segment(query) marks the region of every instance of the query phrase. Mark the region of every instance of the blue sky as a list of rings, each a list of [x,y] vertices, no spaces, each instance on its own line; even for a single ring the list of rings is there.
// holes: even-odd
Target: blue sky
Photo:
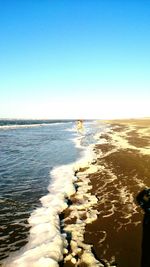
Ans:
[[[98,119],[105,118],[135,117],[150,116],[150,109],[149,105],[150,93],[150,0],[144,0],[35,0],[4,0],[0,0],[0,72],[1,76],[0,83],[0,118],[7,118],[94,118]]]

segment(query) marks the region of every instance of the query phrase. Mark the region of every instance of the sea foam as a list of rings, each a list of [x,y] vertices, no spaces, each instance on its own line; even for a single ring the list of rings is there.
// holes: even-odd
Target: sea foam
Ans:
[[[58,266],[58,262],[63,259],[64,239],[60,232],[60,225],[59,214],[68,206],[66,200],[69,196],[75,193],[75,189],[73,183],[77,179],[74,175],[74,171],[71,164],[70,165],[57,167],[51,173],[51,182],[48,188],[49,194],[41,198],[42,207],[38,208],[33,212],[28,220],[31,227],[30,231],[29,240],[28,244],[20,250],[17,256],[12,256],[6,260],[4,266],[17,267],[17,266],[21,267],[40,266],[46,267],[47,266]]]
[[[69,197],[75,193],[75,188],[74,184],[77,179],[75,175],[75,171],[82,167],[86,166],[90,163],[93,158],[92,150],[88,147],[84,149],[81,157],[78,161],[73,164],[70,164],[57,167],[52,170],[50,174],[51,178],[50,184],[48,188],[49,193],[40,199],[42,206],[33,211],[28,221],[31,227],[29,237],[28,243],[18,252],[16,252],[4,261],[3,266],[8,267],[49,267],[47,266],[55,267],[59,266],[59,262],[63,259],[63,255],[67,247],[67,243],[65,234],[61,234],[60,224],[60,220],[59,215],[68,207],[67,200]],[[81,148],[80,142],[83,137],[82,135],[75,139],[76,146]]]

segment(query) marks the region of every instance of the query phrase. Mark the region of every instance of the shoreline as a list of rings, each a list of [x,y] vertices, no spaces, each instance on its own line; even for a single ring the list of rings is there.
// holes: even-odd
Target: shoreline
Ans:
[[[89,213],[93,212],[91,223],[85,223],[87,219],[86,209],[82,210],[80,219],[84,225],[85,232],[82,241],[85,245],[85,252],[87,245],[95,258],[95,264],[88,254],[83,258],[84,251],[80,255],[82,245],[77,246],[74,241],[74,246],[79,250],[77,254],[71,252],[74,259],[71,262],[71,257],[64,261],[62,266],[68,267],[75,266],[97,266],[140,267],[141,256],[142,230],[142,226],[143,212],[136,202],[136,197],[140,191],[146,187],[150,187],[150,142],[149,138],[150,128],[150,120],[145,120],[123,121],[123,123],[120,121],[110,121],[105,125],[109,125],[110,131],[99,134],[99,142],[94,147],[94,152],[96,153],[97,159],[84,170],[80,170],[76,173],[79,180],[79,186],[76,193],[71,200],[71,204],[64,216],[63,223],[67,228],[71,224],[76,224],[78,219],[74,217],[70,220],[71,207],[81,203],[75,202],[83,202],[83,195],[81,196],[80,189],[85,185],[81,183],[81,177],[88,183],[87,193],[96,198],[96,201],[92,203],[91,207],[87,209]]]
[[[72,164],[64,165],[58,167],[51,173],[54,179],[52,184],[49,188],[49,194],[41,198],[42,208],[39,208],[38,212],[33,212],[32,217],[29,219],[32,226],[31,238],[26,248],[24,247],[16,256],[9,258],[7,264],[2,266],[22,266],[19,264],[26,264],[23,266],[52,266],[69,267],[73,266],[86,267],[117,267],[140,267],[141,253],[143,212],[136,202],[136,198],[139,192],[150,186],[150,142],[149,138],[150,130],[150,120],[142,121],[144,120],[120,122],[112,121],[104,122],[102,127],[100,121],[99,132],[95,134],[96,144],[91,144],[84,148],[80,158]],[[56,180],[59,176],[61,181],[64,186],[63,190],[58,184],[57,192],[60,201],[58,205],[56,192],[53,192]],[[82,149],[82,136],[75,139],[75,146]],[[56,227],[50,230],[49,224],[50,216],[52,220],[55,218]],[[51,201],[55,203],[53,213],[49,206]],[[39,246],[35,249],[34,244],[34,240],[39,242]],[[33,249],[35,250],[35,261],[32,257]],[[44,221],[41,221],[41,214],[44,214]],[[54,230],[57,233],[54,239]],[[45,231],[42,226],[46,226]]]
[[[80,147],[81,136],[79,136],[74,138],[75,147],[83,149],[78,159],[72,163],[55,167],[51,172],[51,182],[48,188],[49,193],[41,198],[40,199],[42,205],[38,208],[33,211],[28,221],[31,227],[27,245],[26,245],[19,250],[13,253],[7,258],[2,261],[2,266],[37,266],[46,266],[44,267],[53,266],[58,267],[63,258],[63,253],[67,250],[67,246],[66,235],[61,232],[61,228],[59,215],[66,209],[68,205],[70,200],[70,196],[75,195],[76,187],[76,182],[77,178],[76,175],[77,171],[82,165],[84,166],[89,164],[93,158],[93,154],[91,150],[92,145],[89,145],[82,148],[82,143]],[[92,200],[95,201],[95,198]]]

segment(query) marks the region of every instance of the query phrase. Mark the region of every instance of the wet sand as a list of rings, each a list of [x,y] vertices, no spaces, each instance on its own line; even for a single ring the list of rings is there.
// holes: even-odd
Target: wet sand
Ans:
[[[77,194],[80,187],[84,186],[85,178],[87,179],[87,192],[79,199],[76,195],[72,197],[70,207],[64,214],[64,221],[63,230],[68,224],[76,225],[80,222],[83,228],[82,235],[82,244],[76,240],[78,252],[74,253],[72,246],[67,255],[68,259],[61,266],[108,266],[129,267],[140,267],[141,258],[142,230],[143,211],[138,205],[136,201],[137,195],[145,188],[150,186],[150,120],[144,120],[107,121],[103,122],[110,125],[110,131],[99,135],[99,142],[94,149],[97,157],[96,161],[91,164],[89,173],[84,169],[77,172],[78,181]],[[92,246],[88,248],[96,256],[94,257],[99,260],[91,265],[91,262],[83,259],[82,255],[88,250],[83,244]],[[85,196],[87,197],[87,201],[90,202],[91,196],[95,196],[97,200],[84,209],[82,204],[80,209],[79,207],[82,202],[83,205]],[[76,203],[80,210],[80,216],[70,216],[71,206],[75,206]],[[89,221],[87,219],[93,211],[93,220]],[[75,260],[68,260],[71,253]]]

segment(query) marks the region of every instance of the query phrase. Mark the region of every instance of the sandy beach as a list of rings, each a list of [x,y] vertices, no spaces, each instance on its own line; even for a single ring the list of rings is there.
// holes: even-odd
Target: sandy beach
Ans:
[[[150,119],[131,120],[122,120],[108,121],[102,122],[108,126],[108,131],[97,136],[98,143],[95,145],[94,150],[96,157],[90,165],[76,171],[77,180],[75,184],[76,188],[76,194],[71,197],[69,207],[61,216],[62,228],[62,232],[68,235],[69,247],[66,248],[64,260],[61,266],[100,266],[141,267],[142,243],[142,234],[143,228],[142,223],[144,213],[141,208],[137,203],[136,199],[138,194],[144,189],[150,187]]]

